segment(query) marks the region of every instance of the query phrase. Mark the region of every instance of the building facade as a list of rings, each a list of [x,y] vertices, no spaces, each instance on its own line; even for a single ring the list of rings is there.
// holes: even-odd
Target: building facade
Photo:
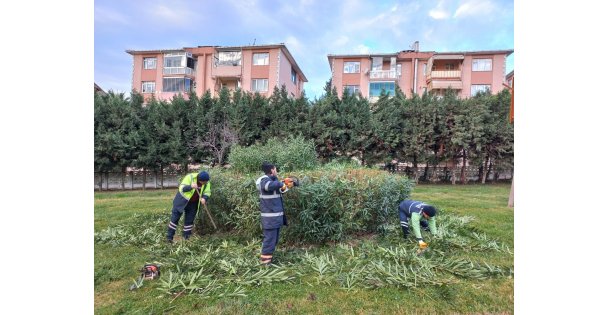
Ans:
[[[153,96],[157,99],[168,100],[179,93],[187,97],[189,92],[194,91],[200,97],[208,90],[216,97],[223,86],[233,90],[240,88],[245,91],[257,92],[264,96],[270,96],[275,86],[280,88],[284,84],[291,97],[299,97],[303,90],[303,84],[308,80],[284,44],[264,45],[231,47],[209,46],[187,47],[180,49],[135,51],[131,50],[125,51],[133,56],[133,65],[132,88],[143,95],[146,102]]]
[[[342,55],[327,55],[332,74],[332,86],[336,88],[341,98],[345,88],[351,93],[360,92],[362,96],[373,102],[377,99],[383,89],[392,96],[397,86],[402,90],[407,97],[411,97],[414,93],[421,95],[426,91],[431,91],[438,95],[443,95],[448,88],[454,89],[458,96],[465,98],[473,96],[480,91],[489,90],[493,93],[497,93],[504,88],[506,67],[506,59],[514,50],[452,52],[421,52],[417,50],[417,42],[413,49],[390,54]]]

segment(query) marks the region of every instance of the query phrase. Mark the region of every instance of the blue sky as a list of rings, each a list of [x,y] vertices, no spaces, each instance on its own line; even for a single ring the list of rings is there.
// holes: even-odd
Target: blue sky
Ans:
[[[94,81],[105,90],[127,92],[131,90],[132,58],[125,50],[170,49],[203,45],[234,46],[261,44],[285,43],[309,81],[304,85],[307,96],[312,99],[321,95],[324,84],[331,76],[327,54],[391,53],[407,49],[415,41],[419,41],[421,51],[455,51],[514,49],[514,1],[484,0],[392,1],[328,0],[270,1],[242,0],[207,1],[175,0],[171,1],[155,0],[95,0],[94,5]],[[514,69],[514,53],[507,60],[507,72]]]

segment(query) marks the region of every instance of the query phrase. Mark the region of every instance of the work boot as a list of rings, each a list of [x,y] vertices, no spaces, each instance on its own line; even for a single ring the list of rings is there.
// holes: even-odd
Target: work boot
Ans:
[[[404,226],[401,226],[403,233],[404,240],[405,239],[407,239],[409,234],[409,228]]]

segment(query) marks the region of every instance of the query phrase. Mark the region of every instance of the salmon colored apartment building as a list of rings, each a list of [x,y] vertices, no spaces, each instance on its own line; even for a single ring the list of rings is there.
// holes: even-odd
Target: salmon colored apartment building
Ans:
[[[200,97],[208,90],[216,97],[223,86],[233,90],[240,88],[245,91],[257,92],[265,96],[270,96],[275,86],[279,88],[284,84],[289,95],[297,98],[302,94],[304,82],[308,82],[306,77],[285,45],[281,44],[230,47],[210,46],[187,47],[180,49],[146,50],[141,51],[129,50],[125,51],[133,56],[133,65],[132,88],[143,95],[146,102],[153,96],[157,99],[168,100],[179,93],[187,97],[189,92],[194,91]]]
[[[437,95],[443,95],[448,88],[455,90],[458,96],[465,98],[473,96],[479,91],[490,90],[493,94],[499,92],[504,88],[506,67],[506,59],[514,50],[473,51],[457,52],[424,52],[418,51],[418,42],[415,42],[412,50],[407,50],[396,53],[355,55],[327,55],[332,74],[332,83],[341,97],[345,88],[351,93],[359,92],[371,101],[376,101],[383,89],[389,94],[394,95],[396,85],[409,97],[414,93],[421,95],[426,91],[433,92]]]

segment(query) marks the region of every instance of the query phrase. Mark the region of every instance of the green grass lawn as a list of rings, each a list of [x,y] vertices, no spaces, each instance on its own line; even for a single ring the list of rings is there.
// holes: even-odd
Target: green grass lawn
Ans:
[[[433,258],[416,258],[406,251],[416,248],[414,240],[403,240],[399,233],[397,212],[393,233],[386,236],[370,235],[336,244],[300,247],[279,243],[276,255],[280,268],[275,269],[290,279],[285,280],[269,275],[258,279],[242,271],[262,269],[250,266],[256,262],[260,247],[260,240],[248,240],[226,232],[196,237],[186,243],[169,246],[162,243],[175,190],[95,193],[95,314],[160,314],[164,313],[187,314],[302,314],[306,313],[329,314],[412,314],[443,313],[513,313],[514,284],[512,275],[513,261],[514,216],[512,208],[507,207],[510,184],[492,184],[488,185],[420,185],[414,188],[411,197],[437,206],[441,211],[438,220],[468,216],[473,218],[465,227],[508,248],[508,250],[448,250],[450,258],[466,259],[499,267],[502,271],[480,279],[438,273],[435,283],[425,283],[422,276],[414,282],[403,281],[401,285],[383,285],[369,288],[370,280],[363,277],[372,264],[379,261],[389,264],[399,261],[415,261],[421,264],[433,263]],[[212,291],[196,290],[190,294],[181,290],[167,290],[169,272],[177,274],[179,264],[181,272],[185,267],[202,272],[202,283],[210,286],[217,285],[219,289]],[[131,292],[127,289],[139,275],[138,269],[147,262],[162,262],[163,278],[152,281],[145,281],[142,287]],[[335,260],[324,275],[314,271],[315,262],[325,255]],[[402,253],[394,254],[383,253],[384,249],[402,249]]]

